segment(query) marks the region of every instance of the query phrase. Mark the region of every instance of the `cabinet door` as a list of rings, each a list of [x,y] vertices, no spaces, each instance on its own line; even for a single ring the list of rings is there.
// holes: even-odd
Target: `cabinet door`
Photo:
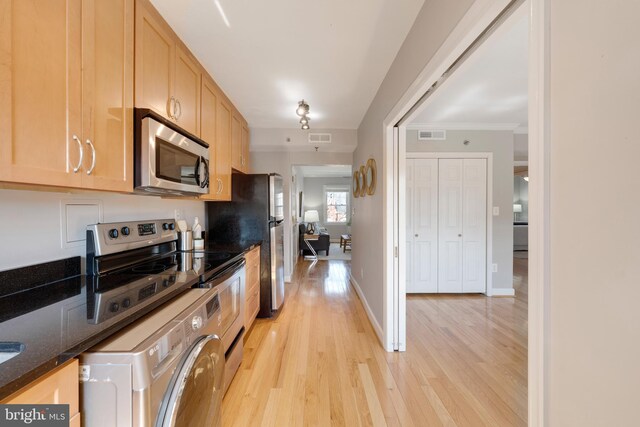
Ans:
[[[69,416],[74,417],[79,411],[79,393],[78,370],[78,360],[74,359],[69,361],[50,372],[37,379],[2,402],[4,404],[69,404]]]
[[[83,143],[85,151],[83,180],[83,187],[95,189],[118,191],[133,191],[133,185],[133,24],[133,0],[83,0],[83,46],[82,50],[83,76]]]
[[[439,266],[438,293],[459,293],[463,292],[462,283],[462,221],[463,159],[439,159],[439,213],[438,217],[439,227],[439,242],[438,246],[439,256]]]
[[[415,159],[414,163],[412,216],[414,260],[413,266],[414,270],[413,275],[414,292],[427,293],[433,293],[438,292],[438,170],[438,159]]]
[[[81,150],[83,145],[81,141],[81,98],[82,94],[81,67],[81,0],[0,0],[0,130],[0,180],[4,181],[72,187],[80,187],[82,179]]]
[[[179,126],[197,136],[199,136],[200,107],[201,76],[201,72],[197,63],[179,46],[176,46],[175,69],[174,94],[176,106],[175,120]]]
[[[217,198],[219,200],[231,200],[231,154],[232,156],[231,137],[232,107],[220,95],[217,111],[217,124],[218,138],[216,142],[216,171],[220,186],[220,191]]]
[[[486,159],[463,159],[463,203],[462,224],[463,268],[462,278],[463,282],[463,292],[486,292],[486,249],[487,191],[487,174]]]
[[[209,194],[200,197],[205,200],[216,200],[220,189],[220,183],[218,179],[217,170],[217,111],[219,100],[219,93],[215,85],[207,78],[203,76],[202,80],[201,99],[201,104],[200,137],[209,144],[210,167],[209,170],[210,175]]]
[[[135,47],[135,106],[141,108],[148,108],[171,120],[175,109],[172,84],[174,76],[175,41],[171,32],[167,25],[158,14],[148,0],[136,0]]]
[[[242,172],[243,169],[243,164],[242,159],[243,155],[242,144],[242,124],[241,119],[238,114],[234,111],[232,115],[232,125],[231,129],[232,141],[232,168]]]
[[[242,161],[242,172],[249,173],[249,166],[250,157],[249,153],[250,135],[248,126],[245,124],[243,124],[242,129],[242,150],[243,154]]]

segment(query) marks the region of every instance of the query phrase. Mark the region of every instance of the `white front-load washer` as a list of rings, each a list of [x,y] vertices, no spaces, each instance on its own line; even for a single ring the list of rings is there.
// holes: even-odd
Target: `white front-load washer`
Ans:
[[[120,332],[81,355],[81,401],[84,427],[120,427],[219,426],[224,384],[225,351],[219,336],[219,324],[220,300],[217,289],[190,289]]]

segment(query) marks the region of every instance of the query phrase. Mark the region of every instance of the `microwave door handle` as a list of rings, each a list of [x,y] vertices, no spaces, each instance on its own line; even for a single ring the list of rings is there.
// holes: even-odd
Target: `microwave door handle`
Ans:
[[[202,157],[198,156],[194,169],[194,177],[197,185],[200,186],[201,186],[200,175],[200,168],[201,158]]]
[[[202,163],[204,166],[204,175],[201,186],[203,188],[205,188],[209,186],[209,163],[206,158],[202,158]]]

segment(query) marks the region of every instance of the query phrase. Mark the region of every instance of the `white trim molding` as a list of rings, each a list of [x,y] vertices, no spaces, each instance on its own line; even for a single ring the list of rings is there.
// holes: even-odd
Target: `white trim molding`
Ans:
[[[511,131],[515,133],[523,127],[520,123],[461,123],[415,123],[413,122],[406,125],[406,130],[477,130],[500,131]]]
[[[504,297],[502,296],[514,297],[515,295],[515,289],[513,288],[493,288],[492,291],[492,296],[495,297]]]
[[[350,282],[355,290],[357,295],[361,302],[369,320],[381,344],[384,345],[383,336],[383,331],[381,326],[378,322],[363,293],[359,285],[351,273],[350,274]]]

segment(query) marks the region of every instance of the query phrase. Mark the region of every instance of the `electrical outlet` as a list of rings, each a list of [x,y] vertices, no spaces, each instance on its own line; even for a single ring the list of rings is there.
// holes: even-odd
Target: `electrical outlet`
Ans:
[[[500,208],[496,206],[497,207],[493,207],[493,216],[499,216],[500,212]]]
[[[183,213],[181,209],[175,209],[174,212],[174,218],[176,221],[179,220],[183,219]]]
[[[497,273],[498,271],[498,264],[494,263],[493,265],[492,263],[492,271],[493,273]]]

